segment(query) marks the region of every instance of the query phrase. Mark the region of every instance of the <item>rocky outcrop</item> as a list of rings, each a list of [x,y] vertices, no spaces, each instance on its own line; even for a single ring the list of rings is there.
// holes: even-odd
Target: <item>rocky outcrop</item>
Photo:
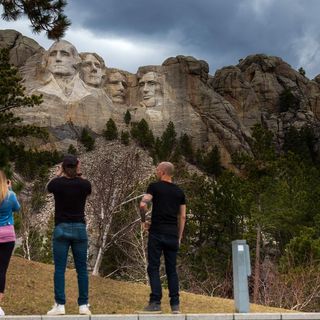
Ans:
[[[29,58],[36,53],[45,51],[37,42],[30,38],[24,36],[20,33],[14,30],[0,30],[0,48],[8,48],[10,51],[10,63],[18,67],[23,66],[27,60]]]
[[[191,136],[195,145],[210,149],[211,146],[216,145],[219,147],[223,161],[227,165],[230,161],[230,155],[234,152],[241,150],[249,152],[249,147],[247,141],[249,135],[239,119],[234,107],[220,95],[213,90],[207,83],[209,77],[208,72],[208,65],[203,61],[199,61],[191,57],[179,56],[175,58],[169,58],[160,66],[149,66],[139,68],[137,75],[138,79],[144,74],[153,73],[160,75],[159,79],[162,90],[162,102],[154,107],[144,108],[136,107],[132,114],[137,118],[145,117],[149,122],[154,132],[160,136],[169,121],[173,122],[178,134],[186,133]],[[139,89],[136,89],[136,95],[139,96]]]
[[[216,71],[215,75],[209,81],[215,91],[216,91],[233,105],[246,128],[252,128],[253,125],[261,122],[276,134],[277,140],[281,146],[286,131],[291,125],[299,130],[305,126],[314,128],[316,136],[318,136],[320,115],[320,80],[319,76],[312,80],[310,80],[295,70],[288,64],[278,57],[268,56],[261,54],[252,55],[240,61],[238,65],[226,67]],[[280,110],[280,96],[285,90],[289,90],[296,97],[298,104],[295,109],[290,108],[286,111]]]
[[[186,133],[191,137],[196,148],[211,149],[215,144],[219,147],[224,165],[229,167],[232,154],[238,151],[250,153],[250,147],[248,142],[253,125],[262,122],[276,134],[280,142],[289,126],[300,128],[306,125],[317,128],[320,120],[320,75],[311,81],[295,70],[280,58],[262,54],[252,55],[242,60],[235,66],[224,67],[211,76],[207,62],[188,56],[171,57],[165,60],[162,65],[140,67],[136,74],[108,67],[97,54],[88,52],[79,54],[73,45],[65,41],[55,42],[47,52],[33,41],[12,30],[0,31],[0,47],[9,46],[12,63],[19,67],[28,93],[42,94],[44,102],[41,106],[17,109],[16,113],[23,118],[25,123],[33,123],[50,128],[50,143],[63,150],[75,140],[80,129],[87,126],[93,133],[101,134],[109,118],[114,118],[119,130],[128,130],[124,123],[123,116],[127,110],[131,113],[132,121],[147,120],[155,135],[160,136],[165,129],[169,121],[173,122],[178,135]],[[289,90],[299,102],[294,110],[280,110],[279,97],[284,90]]]
[[[261,115],[263,112],[272,113],[279,113],[279,96],[286,88],[291,90],[293,94],[299,98],[300,102],[300,108],[303,110],[310,110],[310,102],[307,96],[308,86],[308,79],[293,69],[285,62],[280,58],[260,54],[249,56],[241,61],[237,66],[226,67],[217,71],[211,82],[214,89],[234,105],[243,122],[246,126],[250,127],[261,120]]]

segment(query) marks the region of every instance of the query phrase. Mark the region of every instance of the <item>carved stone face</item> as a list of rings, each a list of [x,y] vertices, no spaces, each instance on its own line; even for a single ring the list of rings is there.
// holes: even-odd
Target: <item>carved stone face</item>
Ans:
[[[157,74],[154,72],[149,72],[145,74],[144,74],[142,78],[139,80],[139,84],[140,90],[142,96],[142,100],[141,103],[147,107],[152,107],[156,106],[159,101],[161,97],[161,85],[159,81],[157,79]]]
[[[58,41],[52,45],[48,52],[47,68],[52,74],[57,75],[61,75],[65,76],[74,75],[76,72],[76,65],[79,60],[76,50],[74,46],[65,41]]]
[[[87,54],[89,55],[86,55],[82,63],[82,67],[83,79],[85,83],[91,86],[98,87],[101,85],[102,77],[103,73],[101,64],[99,60],[93,55],[91,54]]]
[[[110,95],[113,102],[121,104],[125,103],[125,99],[127,92],[127,80],[125,76],[119,72],[113,72],[115,73],[111,73],[109,77],[108,82],[107,90],[109,95]]]

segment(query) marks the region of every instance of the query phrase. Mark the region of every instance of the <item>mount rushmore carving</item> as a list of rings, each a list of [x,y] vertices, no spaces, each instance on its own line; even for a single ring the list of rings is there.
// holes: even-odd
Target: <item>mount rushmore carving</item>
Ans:
[[[133,121],[147,120],[155,135],[161,135],[171,120],[174,124],[178,135],[185,133],[190,135],[196,147],[204,147],[209,148],[215,145],[219,146],[225,163],[230,161],[230,155],[237,150],[248,150],[246,129],[242,126],[232,105],[225,100],[206,84],[198,74],[189,71],[185,65],[190,58],[181,58],[182,60],[160,66],[150,66],[140,67],[136,74],[112,68],[108,68],[102,58],[95,53],[78,53],[77,49],[68,41],[62,40],[52,44],[48,50],[40,49],[28,58],[20,68],[27,93],[41,94],[44,102],[39,106],[23,108],[16,110],[17,114],[23,118],[25,123],[31,123],[47,127],[52,134],[53,140],[70,142],[74,137],[68,134],[67,127],[71,124],[76,127],[87,127],[98,134],[103,131],[109,118],[113,118],[120,129],[128,130],[125,125],[123,119],[124,113],[129,110]],[[193,59],[190,64],[196,64],[200,71],[206,63]],[[208,69],[201,75],[208,78]]]
[[[285,114],[279,115],[276,105],[282,90],[288,87],[301,96],[300,122],[303,112],[309,123],[318,121],[315,115],[320,114],[320,91],[318,82],[308,80],[279,58],[262,55],[249,56],[237,65],[218,70],[213,78],[209,73],[209,67],[205,61],[183,56],[169,58],[161,65],[140,67],[135,74],[109,67],[99,55],[93,52],[78,53],[77,49],[70,43],[64,40],[53,43],[49,49],[45,50],[32,40],[13,30],[0,31],[0,47],[10,46],[12,62],[19,67],[27,93],[43,94],[43,104],[30,108],[21,108],[14,111],[26,122],[47,127],[51,133],[51,142],[66,146],[74,137],[69,129],[70,125],[80,128],[87,127],[98,134],[102,133],[109,118],[113,118],[120,130],[128,130],[124,122],[123,117],[126,111],[130,112],[132,121],[147,120],[155,135],[160,136],[171,120],[174,124],[178,135],[185,133],[189,134],[195,147],[209,149],[215,145],[220,149],[223,163],[228,166],[232,154],[237,151],[250,152],[249,141],[251,128],[255,123],[263,121],[278,135],[285,125]]]

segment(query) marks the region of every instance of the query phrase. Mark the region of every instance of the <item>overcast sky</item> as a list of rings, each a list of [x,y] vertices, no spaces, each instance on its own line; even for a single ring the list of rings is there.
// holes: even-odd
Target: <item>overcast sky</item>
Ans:
[[[168,57],[179,55],[191,55],[198,59],[206,60],[210,66],[210,73],[214,74],[216,70],[224,66],[237,64],[238,60],[251,54],[262,53],[280,57],[296,69],[302,66],[310,79],[320,73],[320,0],[89,0],[69,0],[66,9],[66,13],[72,23],[64,38],[76,46],[79,52],[88,51],[97,53],[103,57],[107,66],[126,70],[135,73],[139,66],[154,64],[159,65]],[[47,50],[52,42],[47,40],[44,33],[39,36],[32,34],[28,21],[24,19],[15,22],[5,22],[0,19],[0,29],[14,29],[34,39]]]

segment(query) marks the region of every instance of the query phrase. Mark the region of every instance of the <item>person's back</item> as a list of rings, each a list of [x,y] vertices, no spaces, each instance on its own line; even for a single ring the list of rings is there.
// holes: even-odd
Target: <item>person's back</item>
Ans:
[[[148,230],[148,224],[145,220],[145,214],[148,209],[148,204],[152,202],[151,225],[149,230],[148,247],[148,264],[147,271],[149,276],[151,291],[149,303],[141,313],[161,313],[161,307],[162,291],[159,271],[160,265],[160,258],[163,252],[164,255],[169,292],[171,309],[173,313],[180,313],[179,288],[179,282],[176,267],[177,254],[182,237],[185,223],[186,215],[185,195],[181,189],[171,181],[175,167],[169,162],[162,162],[157,167],[156,171],[159,181],[150,184],[140,203],[141,222],[144,229]]]
[[[85,219],[84,215],[85,205],[87,196],[91,193],[91,185],[89,181],[80,177],[69,178],[64,176],[55,178],[49,182],[47,188],[49,192],[53,193],[55,201],[55,226],[62,222],[81,222],[85,223]]]
[[[55,303],[51,310],[48,311],[47,315],[61,315],[65,314],[65,305],[66,301],[65,292],[65,272],[69,248],[71,247],[78,277],[79,298],[78,296],[79,314],[91,315],[88,303],[88,282],[87,259],[87,252],[88,240],[85,221],[85,205],[87,197],[91,192],[91,185],[89,181],[80,177],[79,161],[76,157],[69,155],[64,158],[62,166],[58,172],[57,177],[52,179],[47,186],[48,192],[53,193],[55,201],[55,226],[53,234],[53,253],[55,269],[54,276],[54,281]]]
[[[153,195],[152,202],[152,208],[151,223],[150,232],[156,232],[175,235],[178,236],[178,221],[177,217],[180,212],[180,205],[185,203],[185,197],[183,192],[175,183],[160,180],[160,181],[150,184],[147,193]]]

